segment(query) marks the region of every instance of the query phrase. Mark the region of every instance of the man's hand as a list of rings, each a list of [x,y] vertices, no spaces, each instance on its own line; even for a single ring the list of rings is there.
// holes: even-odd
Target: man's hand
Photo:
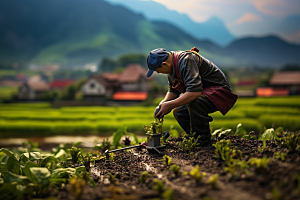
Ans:
[[[165,103],[162,103],[159,105],[160,109],[161,110],[157,113],[156,118],[159,118],[160,119],[164,117],[164,115],[165,115],[169,114],[174,107],[168,102],[163,102]]]

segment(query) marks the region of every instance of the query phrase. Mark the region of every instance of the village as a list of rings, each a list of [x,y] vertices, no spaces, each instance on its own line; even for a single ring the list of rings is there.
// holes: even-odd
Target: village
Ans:
[[[167,89],[167,85],[161,85],[156,81],[157,76],[146,78],[146,69],[138,63],[134,63],[126,65],[122,72],[115,72],[93,73],[89,76],[82,79],[63,78],[50,80],[51,76],[47,76],[49,73],[49,68],[53,70],[53,66],[39,71],[34,75],[30,76],[26,74],[17,74],[11,77],[0,76],[0,86],[5,87],[17,88],[17,92],[12,100],[15,102],[28,102],[45,101],[56,102],[56,105],[101,105],[131,105],[146,101],[150,93],[151,98],[156,97],[163,96]],[[235,70],[228,73],[234,90],[240,97],[260,97],[279,96],[300,95],[300,71],[274,71],[267,81],[265,85],[259,84],[259,76],[257,79],[251,78],[236,78]],[[156,89],[161,86],[160,92]],[[48,73],[41,73],[46,71],[48,69]],[[60,94],[65,93],[65,95]]]

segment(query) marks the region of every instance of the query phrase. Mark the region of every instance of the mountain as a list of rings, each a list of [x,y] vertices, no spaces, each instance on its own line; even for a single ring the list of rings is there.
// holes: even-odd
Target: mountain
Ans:
[[[161,4],[154,1],[129,0],[123,1],[125,0],[105,0],[114,5],[122,5],[137,13],[143,14],[147,19],[157,21],[164,21],[172,24],[178,27],[183,30],[190,35],[200,40],[209,40],[220,46],[225,46],[232,42],[235,38],[227,29],[222,21],[218,17],[213,17],[202,23],[198,23],[194,21],[189,17],[185,14],[181,14],[176,11],[170,10]]]
[[[279,38],[275,36],[267,36],[265,37],[258,37],[260,38],[253,37],[249,37],[240,39],[235,41],[225,48],[222,54],[224,56],[229,56],[234,57],[236,62],[240,64],[244,64],[249,65],[249,64],[258,65],[271,65],[269,64],[280,66],[286,64],[300,64],[300,46],[288,43]]]
[[[43,63],[83,64],[99,61],[101,57],[107,56],[114,57],[126,53],[147,53],[153,49],[163,47],[169,50],[188,49],[200,43],[207,49],[213,49],[218,47],[207,41],[199,41],[172,25],[165,22],[151,22],[145,19],[142,15],[133,13],[133,12],[121,6],[113,6],[102,0],[26,0],[25,4],[23,0],[0,0],[0,59],[5,61]]]
[[[258,38],[246,38],[235,40],[226,47],[221,47],[207,40],[199,40],[170,23],[162,21],[150,21],[140,14],[135,13],[125,7],[112,5],[102,0],[25,0],[6,0],[0,0],[0,63],[6,62],[10,63],[17,62],[40,64],[57,63],[68,66],[80,66],[94,62],[98,62],[104,57],[114,58],[123,54],[134,53],[142,53],[147,54],[154,48],[164,48],[168,51],[175,50],[186,50],[195,46],[199,48],[201,54],[218,65],[223,66],[256,65],[282,65],[288,63],[300,64],[300,46],[287,43],[279,38],[274,36]],[[212,19],[214,23],[218,23],[218,19]]]

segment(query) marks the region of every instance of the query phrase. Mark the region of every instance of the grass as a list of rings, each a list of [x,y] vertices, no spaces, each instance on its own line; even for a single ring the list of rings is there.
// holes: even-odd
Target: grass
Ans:
[[[141,135],[145,134],[143,126],[148,124],[154,120],[153,115],[155,106],[143,107],[139,106],[129,107],[103,107],[99,106],[91,107],[74,107],[52,108],[49,103],[19,103],[17,104],[0,104],[0,137],[6,137],[11,134],[23,136],[25,134],[28,136],[42,136],[67,134],[102,135],[110,135],[114,132],[121,126],[128,126],[128,132],[132,132]],[[238,123],[242,123],[244,129],[249,132],[254,131],[257,133],[265,128],[272,128],[282,127],[291,131],[300,129],[300,105],[298,105],[300,101],[300,96],[293,96],[289,97],[255,98],[240,98],[232,109],[224,116],[218,112],[211,114],[215,121],[210,123],[212,130],[223,128],[227,128],[235,130]],[[166,115],[163,127],[163,131],[167,130],[172,126],[180,132],[183,131],[171,113]]]

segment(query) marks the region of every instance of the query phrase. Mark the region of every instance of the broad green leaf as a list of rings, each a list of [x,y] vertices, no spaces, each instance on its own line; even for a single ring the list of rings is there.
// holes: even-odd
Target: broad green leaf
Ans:
[[[211,135],[214,136],[218,136],[218,134],[222,131],[222,127],[221,129],[218,129],[214,131]]]
[[[14,154],[10,151],[6,149],[1,149],[0,151],[4,153],[8,156],[8,158],[3,169],[1,170],[4,171],[8,171],[12,172],[16,174],[21,174],[21,170],[19,161],[17,159]],[[1,164],[2,166],[2,163]]]
[[[243,128],[241,123],[240,122],[237,126],[236,131],[234,135],[237,136],[241,137],[245,135],[246,133],[245,129]]]
[[[34,182],[35,181],[33,176],[30,170],[30,168],[34,167],[38,167],[38,165],[30,161],[28,161],[25,166],[23,170],[24,174],[28,177],[31,182]]]
[[[19,175],[9,172],[7,172],[6,175],[5,174],[3,181],[4,179],[4,183],[11,183],[18,182],[28,179],[26,176]]]
[[[24,165],[28,160],[29,162],[29,158],[27,157],[23,154],[22,154],[19,159],[19,163]]]
[[[77,142],[72,145],[73,148],[73,146],[76,147],[83,142]]]
[[[30,170],[33,176],[34,180],[35,183],[39,185],[48,185],[49,183],[49,179],[51,175],[50,171],[46,168],[40,167],[31,167]]]
[[[60,151],[55,155],[55,158],[60,158],[62,156],[67,155],[66,151],[62,149],[58,150]]]
[[[223,135],[229,136],[231,132],[231,129],[228,129],[223,131],[217,136],[219,137]]]
[[[64,178],[68,179],[74,176],[75,176],[76,170],[75,168],[58,168],[60,169],[56,169],[52,171],[51,179],[52,178]],[[83,165],[82,167],[84,167]]]
[[[22,155],[24,155],[32,161],[38,160],[41,159],[41,155],[40,152],[30,152],[30,156],[29,158],[29,153],[25,153]]]
[[[83,166],[79,166],[81,167],[76,168],[76,174],[77,176],[80,175],[81,172],[85,172],[86,170],[87,169]]]
[[[0,151],[1,152],[5,153],[7,156],[14,156],[14,154],[10,151],[6,149],[2,148]]]
[[[47,163],[52,162],[56,163],[59,161],[53,156],[49,156],[45,158],[41,161],[40,165],[41,167],[45,167]]]
[[[1,177],[0,179],[0,184],[3,184],[4,182],[4,181]]]
[[[116,149],[117,148],[120,146],[120,140],[123,135],[126,135],[127,129],[127,127],[120,126],[117,131],[113,133],[113,143]]]

